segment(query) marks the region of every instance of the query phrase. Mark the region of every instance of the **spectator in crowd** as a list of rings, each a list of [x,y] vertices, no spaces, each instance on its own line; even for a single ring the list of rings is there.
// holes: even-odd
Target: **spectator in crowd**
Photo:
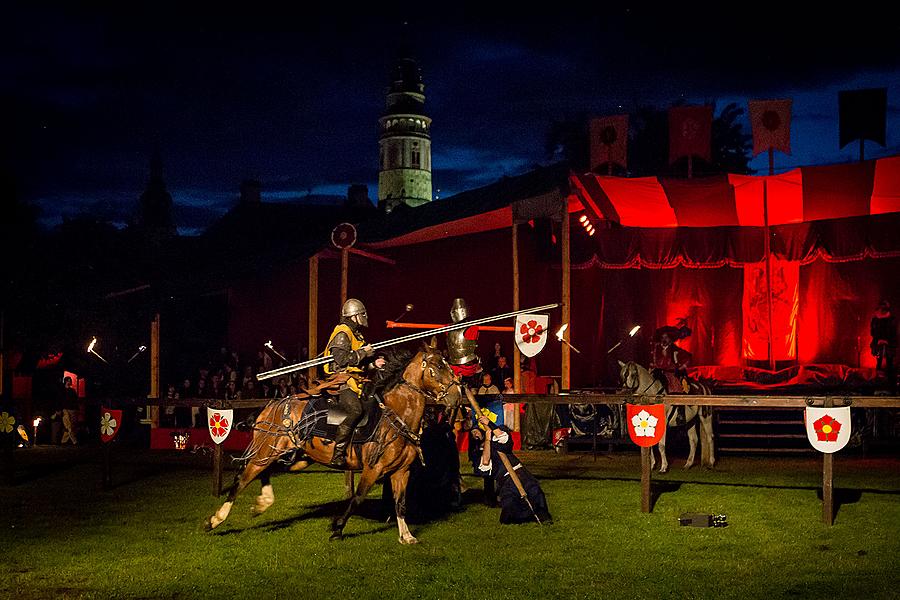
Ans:
[[[516,416],[520,409],[520,404],[516,403],[511,403],[503,402],[504,418],[502,422],[515,431],[519,430],[516,425]],[[502,391],[502,395],[513,394],[517,394],[512,377],[508,377],[504,379],[504,388]]]
[[[506,356],[498,356],[496,367],[493,369],[492,374],[493,381],[503,384],[506,378],[511,378],[513,375],[513,370],[508,364]]]
[[[482,383],[477,392],[478,395],[496,395],[500,393],[499,389],[493,383],[492,377],[490,373],[483,373],[482,378]]]
[[[75,390],[72,378],[68,376],[64,378],[64,386],[62,404],[62,421],[64,429],[61,441],[63,445],[70,441],[74,445],[78,444],[77,435],[79,404],[77,390]]]

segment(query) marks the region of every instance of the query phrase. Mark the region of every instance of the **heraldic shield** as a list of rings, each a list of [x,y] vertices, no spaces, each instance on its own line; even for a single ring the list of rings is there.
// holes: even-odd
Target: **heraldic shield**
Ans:
[[[122,410],[116,410],[105,408],[101,408],[100,430],[101,436],[101,441],[105,443],[111,442],[121,428],[122,420]]]
[[[549,319],[548,315],[530,314],[517,315],[514,331],[516,344],[522,354],[527,357],[532,357],[538,354],[544,347],[546,343],[548,333]]]
[[[665,431],[666,421],[664,404],[642,405],[627,404],[627,419],[629,435],[634,443],[642,447],[650,447],[657,444],[661,439]]]
[[[812,447],[823,453],[833,453],[843,448],[850,439],[851,429],[851,420],[850,407],[830,408],[824,408],[806,407],[805,412],[805,420],[807,435]]]
[[[232,428],[233,420],[233,409],[215,409],[207,407],[208,425],[211,439],[217,444],[221,444],[228,436]]]

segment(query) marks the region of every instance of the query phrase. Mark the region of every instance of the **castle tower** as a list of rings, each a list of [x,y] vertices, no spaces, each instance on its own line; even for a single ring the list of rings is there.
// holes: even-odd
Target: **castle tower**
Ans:
[[[173,203],[172,198],[167,190],[163,177],[162,159],[158,150],[153,153],[150,163],[150,177],[146,189],[140,197],[139,205],[138,225],[145,234],[154,238],[165,238],[177,235],[177,231],[172,213]]]
[[[431,119],[425,115],[424,106],[425,98],[423,81],[417,64],[413,58],[401,58],[397,64],[393,79],[387,94],[386,111],[379,121],[379,184],[378,191],[379,207],[388,212],[401,204],[417,206],[432,200],[431,152],[430,141]]]

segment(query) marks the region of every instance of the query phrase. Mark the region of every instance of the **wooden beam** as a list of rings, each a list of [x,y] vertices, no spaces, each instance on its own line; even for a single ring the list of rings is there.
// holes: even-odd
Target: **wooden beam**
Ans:
[[[317,254],[309,258],[308,323],[308,351],[309,357],[314,357],[318,355],[317,342],[318,316],[318,269],[319,259]],[[313,367],[308,370],[308,381],[312,382],[317,376],[317,369]]]
[[[562,323],[570,323],[571,306],[570,281],[570,216],[567,210],[563,210],[562,225]],[[562,343],[561,352],[561,388],[565,390],[570,389],[570,346]],[[570,324],[567,333],[571,334],[572,328]]]
[[[833,488],[833,461],[834,457],[833,453],[823,453],[823,482],[822,486],[823,494],[823,522],[829,526],[833,525],[834,517]],[[833,403],[831,398],[825,398],[825,408],[831,408]]]
[[[520,307],[520,279],[519,264],[518,241],[518,225],[514,220],[511,228],[513,289],[513,310],[518,311]],[[513,378],[514,388],[516,392],[521,392],[521,354],[517,344],[515,342],[515,335],[514,333],[513,351],[512,355],[513,367]],[[504,385],[504,382],[498,382],[498,387]],[[513,429],[518,431],[517,427]]]
[[[150,387],[148,398],[153,399],[159,399],[161,383],[160,376],[160,314],[156,313],[151,323],[150,342]],[[152,406],[147,410],[147,415],[151,428],[155,428],[159,426],[159,406]]]
[[[348,251],[353,254],[388,264],[392,266],[396,266],[397,262],[394,260],[377,254],[369,251],[354,247],[348,248]]]

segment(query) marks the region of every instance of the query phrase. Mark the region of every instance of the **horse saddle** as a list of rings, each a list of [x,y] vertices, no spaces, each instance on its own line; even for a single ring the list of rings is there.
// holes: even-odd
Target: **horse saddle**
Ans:
[[[304,409],[300,419],[301,429],[299,433],[302,439],[317,437],[327,441],[334,441],[338,426],[342,424],[347,417],[347,413],[341,407],[335,398],[328,396],[318,396],[310,399]],[[374,395],[363,400],[363,413],[354,430],[352,444],[360,444],[368,442],[373,436],[382,413],[380,398]]]

